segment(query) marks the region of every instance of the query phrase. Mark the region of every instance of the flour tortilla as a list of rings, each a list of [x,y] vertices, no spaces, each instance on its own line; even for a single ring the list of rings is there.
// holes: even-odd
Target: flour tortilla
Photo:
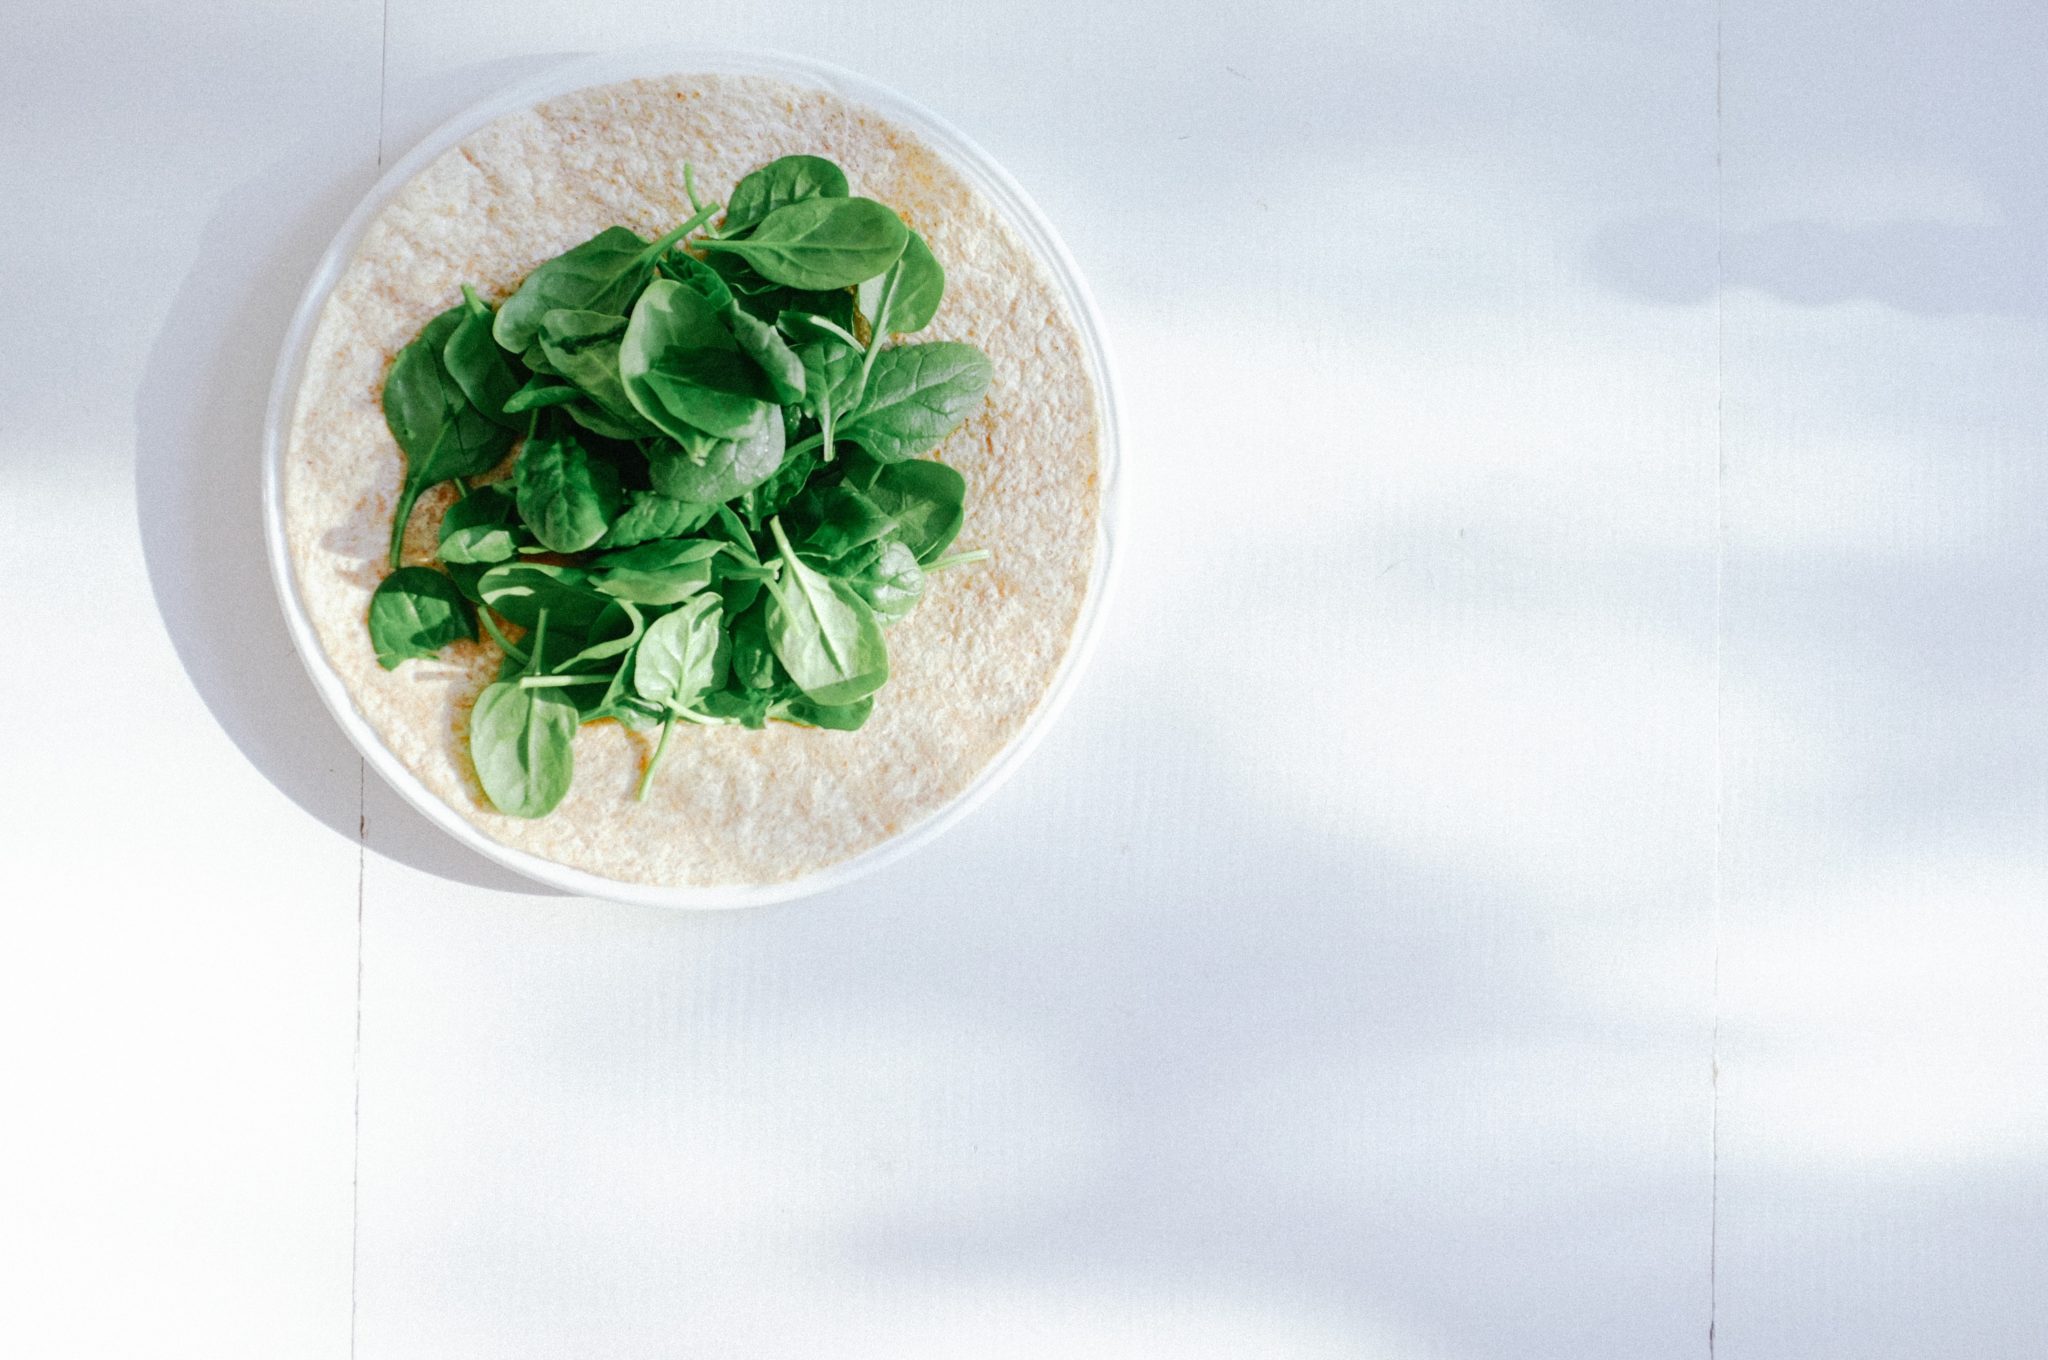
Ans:
[[[1038,708],[1074,638],[1093,567],[1100,508],[1098,398],[1076,324],[1048,270],[1007,222],[948,162],[901,127],[834,95],[768,78],[696,75],[641,80],[580,90],[487,125],[430,164],[373,221],[321,313],[294,410],[283,478],[286,535],[302,600],[328,657],[363,717],[408,770],[486,835],[506,845],[622,883],[671,886],[776,884],[853,857],[934,814],[972,782]],[[992,561],[932,575],[921,607],[887,633],[893,674],[866,726],[853,734],[793,728],[678,730],[649,801],[632,798],[653,738],[605,721],[578,731],[573,790],[549,817],[527,821],[495,813],[477,784],[466,746],[469,711],[501,659],[491,643],[465,643],[389,672],[378,666],[363,624],[371,592],[385,573],[390,525],[404,464],[378,404],[390,359],[468,283],[501,301],[534,266],[616,223],[652,238],[690,215],[682,164],[693,162],[700,192],[723,197],[743,174],[780,155],[802,152],[835,159],[858,193],[887,202],[926,237],[948,276],[936,322],[915,338],[968,340],[990,355],[995,375],[987,402],[934,455],[963,473],[970,493],[958,548],[988,548]],[[407,534],[406,561],[429,561],[451,490],[424,496]]]

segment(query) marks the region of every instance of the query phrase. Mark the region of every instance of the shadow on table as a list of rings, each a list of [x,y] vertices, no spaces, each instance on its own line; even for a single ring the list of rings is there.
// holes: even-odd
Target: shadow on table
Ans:
[[[367,828],[359,758],[319,699],[291,645],[271,582],[260,514],[261,448],[266,401],[280,346],[299,298],[331,237],[378,174],[353,129],[334,129],[228,191],[204,228],[195,259],[150,350],[136,402],[136,494],[141,541],[156,602],[184,668],[214,717],[251,763],[285,795],[330,828],[416,869],[465,883],[508,891],[550,893],[463,846],[398,798],[379,805],[379,825]],[[525,76],[563,59],[550,57],[488,63],[462,71],[453,89],[487,89]]]

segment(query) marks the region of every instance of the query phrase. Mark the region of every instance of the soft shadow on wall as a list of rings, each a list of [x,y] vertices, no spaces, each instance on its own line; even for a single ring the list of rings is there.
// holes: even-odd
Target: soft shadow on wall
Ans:
[[[261,446],[269,386],[290,318],[321,254],[380,170],[358,135],[337,130],[268,165],[226,194],[202,231],[193,269],[183,280],[149,354],[136,402],[136,493],[141,541],[155,599],[182,664],[217,722],[264,777],[300,807],[352,842],[366,833],[361,761],[314,691],[291,644],[271,581],[260,515]],[[379,801],[373,848],[415,869],[472,885],[508,891],[548,892],[469,850],[396,797]],[[565,58],[551,55],[480,64],[457,73],[450,91],[484,91],[524,78]],[[448,115],[469,101],[451,93]]]

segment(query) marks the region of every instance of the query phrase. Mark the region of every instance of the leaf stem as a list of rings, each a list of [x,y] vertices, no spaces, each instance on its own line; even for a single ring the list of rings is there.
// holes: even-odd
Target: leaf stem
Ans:
[[[526,663],[529,674],[540,664],[543,653],[549,609],[543,608],[538,613],[536,627],[534,631],[531,653]]]
[[[402,487],[395,516],[390,548],[390,565],[394,570],[401,566],[404,541],[406,528],[416,503],[424,488],[409,477]]]
[[[636,262],[636,266],[649,264],[660,259],[667,250],[691,232],[706,224],[722,205],[713,203],[700,208],[688,220],[664,235],[643,252]]]
[[[886,277],[876,316],[870,319],[870,336],[861,371],[860,390],[864,392],[876,357],[887,334],[885,326],[901,276],[902,269],[900,256],[898,261],[891,266]]]
[[[523,677],[518,682],[522,689],[564,687],[597,683],[609,683],[611,677],[602,675],[531,675]]]
[[[636,792],[636,801],[645,801],[652,786],[654,776],[668,745],[677,715],[675,711],[671,710],[663,725],[660,739],[653,754],[650,758]]]
[[[492,619],[493,611],[486,607],[479,607],[478,616],[486,630],[505,653],[524,666],[530,661],[528,653],[511,642]]]
[[[821,432],[807,437],[790,445],[785,449],[784,456],[785,460],[803,453],[820,446],[824,441],[824,436]]]
[[[927,574],[955,566],[988,560],[991,555],[990,550],[984,548],[946,555],[925,566],[924,570]]]

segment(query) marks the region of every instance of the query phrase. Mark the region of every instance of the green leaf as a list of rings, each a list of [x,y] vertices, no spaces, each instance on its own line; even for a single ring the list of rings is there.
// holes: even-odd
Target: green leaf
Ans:
[[[622,226],[614,226],[536,268],[499,309],[493,328],[498,345],[511,353],[525,354],[539,337],[544,316],[555,310],[588,311],[623,316],[658,262],[672,244],[707,219],[709,212],[698,214],[652,244]]]
[[[667,711],[691,707],[707,693],[723,684],[729,655],[721,625],[721,604],[715,595],[697,596],[650,624],[634,656],[633,690],[647,702]]]
[[[641,611],[631,602],[616,599],[595,619],[581,639],[579,647],[551,668],[558,672],[616,669],[620,659],[630,652],[644,634],[647,625]],[[588,687],[579,687],[579,693],[602,693]]]
[[[679,440],[706,434],[721,439],[737,439],[754,430],[770,407],[772,393],[760,368],[745,357],[714,305],[695,292],[666,278],[652,282],[634,305],[617,360],[626,395],[640,414],[662,431]]]
[[[654,492],[636,491],[629,493],[626,507],[594,547],[601,549],[621,548],[655,540],[680,537],[700,529],[714,516],[715,505],[680,500]]]
[[[535,374],[506,400],[504,408],[507,414],[523,414],[536,410],[570,403],[585,399],[582,390],[574,386],[550,381],[548,376]]]
[[[659,275],[695,292],[722,314],[731,312],[736,306],[733,292],[724,277],[707,262],[680,250],[672,250],[664,256],[658,266]]]
[[[784,565],[778,578],[767,586],[766,632],[775,655],[795,683],[814,701],[828,705],[850,704],[880,689],[888,677],[887,648],[870,606],[845,583],[820,574],[800,561],[777,520],[770,523]]]
[[[810,487],[790,505],[783,517],[784,527],[801,552],[810,557],[831,562],[888,534],[895,525],[890,514],[856,487],[842,483]]]
[[[808,155],[790,155],[777,159],[742,178],[732,193],[721,230],[728,236],[751,229],[778,208],[810,198],[846,198],[850,189],[843,171],[831,161]]]
[[[728,313],[726,319],[740,348],[764,373],[775,401],[786,405],[800,402],[805,394],[806,372],[804,364],[792,350],[775,327],[741,310]]]
[[[526,538],[517,520],[516,501],[501,484],[476,487],[450,507],[440,523],[438,556],[442,562],[453,564],[495,563],[512,559]]]
[[[649,453],[650,474],[655,491],[676,499],[714,505],[733,499],[770,478],[781,465],[785,448],[785,431],[778,407],[762,403],[755,426],[740,439],[722,440],[688,429],[679,444],[658,446]]]
[[[434,657],[448,643],[477,637],[471,607],[450,577],[425,566],[404,567],[387,575],[374,591],[368,610],[368,631],[380,665],[391,670],[405,660]]]
[[[734,621],[731,630],[731,675],[733,683],[744,689],[767,690],[777,683],[777,664],[766,633],[765,608],[757,605],[738,612],[727,610]]]
[[[769,717],[800,725],[832,730],[853,731],[861,727],[872,713],[874,702],[872,694],[846,705],[824,705],[801,695],[779,701],[769,709]]]
[[[887,270],[902,253],[909,234],[900,217],[888,207],[868,198],[820,198],[789,203],[768,213],[745,240],[710,239],[698,243],[705,250],[739,255],[766,279],[795,288],[818,291],[850,287]]]
[[[488,418],[518,430],[524,426],[507,407],[508,400],[522,387],[506,353],[496,345],[492,332],[494,314],[469,285],[464,285],[464,315],[450,334],[442,353],[444,367],[472,405]]]
[[[915,333],[930,324],[937,311],[945,286],[944,272],[922,237],[912,230],[900,259],[883,275],[859,284],[857,299],[860,312],[868,318],[872,334],[878,338],[892,334]]]
[[[579,631],[588,629],[613,601],[589,585],[589,573],[581,568],[528,562],[513,562],[490,568],[477,584],[486,606],[522,628],[536,628],[541,611],[547,611],[557,630]]]
[[[839,428],[837,437],[860,445],[876,461],[888,463],[910,458],[933,449],[981,403],[993,374],[988,358],[972,345],[959,342],[930,342],[885,348],[877,355],[857,413]]]
[[[514,679],[495,682],[482,691],[470,716],[470,751],[477,775],[489,800],[503,814],[527,818],[546,816],[565,796],[573,778],[573,737],[580,718],[575,702],[561,689],[528,689]]]
[[[849,463],[847,482],[860,490],[894,520],[893,534],[914,553],[920,565],[928,565],[939,558],[955,539],[963,523],[966,482],[957,470],[932,460],[916,459],[884,464],[864,459]]]
[[[568,554],[588,548],[602,537],[618,510],[621,497],[617,472],[609,463],[593,458],[580,440],[566,430],[533,436],[523,447],[515,465],[514,477],[519,514],[544,548]]]
[[[453,478],[478,476],[494,467],[510,448],[516,435],[479,412],[446,369],[441,353],[467,310],[459,305],[435,317],[396,357],[383,385],[382,404],[387,423],[405,456],[407,465],[394,516],[391,561],[394,567],[400,560],[404,531],[419,496],[428,488]]]
[[[563,309],[547,313],[540,322],[539,343],[557,374],[579,389],[609,420],[602,422],[608,427],[595,431],[616,438],[636,438],[654,433],[630,400],[620,377],[620,356],[627,323],[625,315]],[[580,422],[584,419],[571,407]]]
[[[613,597],[649,605],[673,605],[705,590],[712,582],[714,560],[729,549],[724,542],[708,539],[661,540],[604,555],[596,561],[595,587]]]
[[[866,545],[834,566],[834,570],[872,609],[878,621],[885,626],[898,622],[912,611],[921,599],[926,585],[926,576],[913,551],[893,536]]]

